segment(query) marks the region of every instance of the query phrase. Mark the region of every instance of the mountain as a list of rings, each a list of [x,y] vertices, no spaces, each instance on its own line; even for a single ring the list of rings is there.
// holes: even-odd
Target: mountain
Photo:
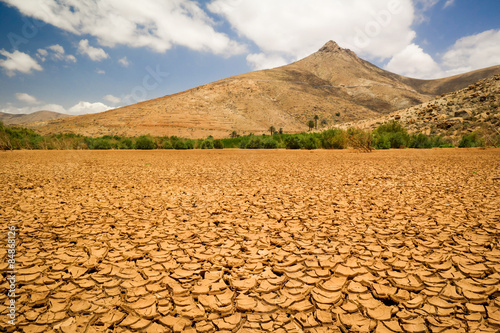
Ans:
[[[43,111],[39,111],[29,114],[12,114],[8,113],[0,112],[0,120],[6,125],[15,125],[28,123],[41,122],[45,122],[51,120],[63,118],[72,117],[69,115],[51,111],[41,110]]]
[[[473,132],[478,132],[487,140],[491,140],[496,136],[500,135],[500,73],[485,79],[480,80],[463,89],[444,94],[428,102],[402,110],[396,111],[388,115],[361,121],[343,124],[339,127],[346,128],[352,126],[367,129],[372,129],[383,123],[393,119],[397,120],[411,133],[423,133],[429,135],[441,135],[457,144],[463,135]]]
[[[270,126],[289,132],[305,131],[307,121],[318,115],[320,124],[325,127],[338,123],[372,118],[431,100],[436,94],[464,87],[492,73],[500,73],[500,66],[450,78],[438,80],[416,80],[385,71],[358,57],[352,51],[339,47],[334,41],[330,41],[315,53],[292,64],[272,69],[252,72],[224,79],[175,94],[96,114],[85,115],[33,125],[41,133],[73,132],[93,136],[99,136],[107,134],[132,136],[146,134],[202,138],[211,135],[215,137],[227,137],[233,130],[241,134],[266,132]]]

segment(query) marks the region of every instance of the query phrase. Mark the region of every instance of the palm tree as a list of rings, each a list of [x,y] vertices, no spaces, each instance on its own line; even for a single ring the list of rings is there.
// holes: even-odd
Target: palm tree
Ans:
[[[271,134],[271,137],[273,135],[276,130],[274,126],[271,126],[269,129],[269,130]]]
[[[315,126],[316,130],[318,128],[317,125],[317,124],[319,117],[320,116],[316,115],[314,117]]]
[[[313,120],[309,120],[307,124],[309,128],[309,131],[314,128],[315,124]]]

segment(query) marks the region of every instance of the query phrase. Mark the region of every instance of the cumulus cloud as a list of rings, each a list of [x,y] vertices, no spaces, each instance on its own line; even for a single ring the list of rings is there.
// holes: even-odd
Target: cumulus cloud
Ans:
[[[53,51],[57,54],[62,55],[64,55],[65,51],[63,47],[61,45],[57,44],[50,46],[47,48]]]
[[[438,61],[434,60],[432,56],[426,53],[420,46],[413,44],[408,45],[405,49],[394,55],[384,68],[399,74],[416,78],[429,79],[450,76],[496,65],[500,65],[500,30],[489,30],[478,34],[461,38],[441,56],[437,57]]]
[[[429,20],[429,16],[427,14],[428,11],[438,4],[440,0],[414,0],[415,17],[414,19],[415,23],[420,24]]]
[[[84,39],[79,41],[78,52],[82,54],[87,55],[91,60],[96,61],[101,61],[109,57],[109,55],[101,48],[96,48],[92,46],[89,45],[89,41],[86,39]]]
[[[37,56],[41,58],[43,60],[41,61],[45,61],[45,57],[48,56],[48,51],[44,49],[38,49],[37,52]]]
[[[59,45],[60,44],[56,44],[50,46],[45,49],[38,49],[37,52],[37,56],[40,60],[45,61],[46,61],[47,57],[49,57],[53,60],[58,61],[63,61],[76,63],[76,59],[73,55],[69,55],[65,54],[65,50],[64,50],[63,46]]]
[[[92,103],[88,102],[80,101],[80,102],[68,109],[67,114],[77,115],[95,113],[106,111],[112,109],[112,107],[111,107],[99,102]]]
[[[121,102],[121,98],[114,96],[110,94],[103,96],[103,99],[113,104],[117,104]]]
[[[130,64],[126,56],[124,57],[119,59],[118,62],[124,67],[128,67]]]
[[[94,103],[81,101],[76,104],[68,109],[58,104],[46,104],[35,106],[17,107],[10,103],[0,107],[0,112],[8,113],[13,114],[28,114],[39,111],[44,110],[52,111],[61,113],[65,114],[76,115],[95,113],[101,112],[109,110],[114,108],[99,102]]]
[[[20,101],[30,104],[40,104],[40,100],[39,102],[36,97],[33,96],[26,93],[16,93],[16,99],[18,99]]]
[[[489,30],[484,32],[474,35],[461,38],[442,56],[443,66],[449,74],[455,74],[459,72],[465,72],[500,64],[500,30]]]
[[[97,74],[104,75],[106,72],[105,71],[101,69],[97,69],[96,72]]]
[[[1,106],[0,107],[0,112],[8,113],[13,114],[31,114],[31,113],[39,111],[44,110],[52,111],[62,113],[66,113],[66,111],[63,106],[56,104],[47,104],[35,106],[16,107],[10,103],[5,104],[7,105]]]
[[[408,0],[382,0],[378,1],[362,0],[353,1],[327,0],[312,0],[307,2],[300,0],[256,0],[252,1],[230,0],[215,0],[207,6],[210,11],[224,17],[240,35],[249,39],[257,45],[264,54],[260,56],[261,62],[256,62],[257,56],[250,57],[249,62],[257,68],[264,67],[269,58],[281,58],[296,60],[317,51],[321,46],[329,40],[334,40],[343,47],[349,48],[364,57],[385,59],[404,48],[415,38],[415,33],[411,28],[414,13],[412,2]]]
[[[267,69],[273,68],[285,65],[289,62],[281,56],[275,54],[267,55],[263,53],[259,53],[257,54],[249,54],[246,59],[249,64],[256,70]]]
[[[3,0],[7,3],[21,11],[24,15],[31,16],[77,35],[90,35],[96,38],[101,45],[111,47],[119,44],[134,47],[147,47],[162,53],[177,44],[195,50],[227,55],[237,54],[245,51],[245,47],[239,43],[231,39],[225,34],[215,30],[216,23],[205,13],[198,2],[193,0],[160,1],[154,0],[144,0],[140,1],[126,0],[120,1],[112,0],[90,1],[52,0]]]
[[[440,67],[429,54],[425,53],[422,48],[415,44],[411,44],[395,55],[384,68],[392,72],[411,77],[420,78],[438,78],[441,74],[441,69]]]
[[[25,53],[16,50],[11,53],[2,49],[0,51],[0,55],[4,56],[7,59],[0,59],[0,65],[9,77],[12,77],[16,75],[16,71],[24,74],[28,74],[32,73],[32,70],[41,71],[44,69],[38,64],[38,62],[29,55]]]

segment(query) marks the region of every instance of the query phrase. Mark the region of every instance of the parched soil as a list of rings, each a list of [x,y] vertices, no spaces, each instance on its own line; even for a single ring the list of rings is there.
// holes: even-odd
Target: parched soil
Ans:
[[[238,150],[210,151],[30,151],[0,152],[0,218],[3,231],[1,240],[0,331],[11,332],[333,332],[500,332],[500,149],[383,150],[367,154],[350,151],[260,151]],[[16,326],[8,325],[7,226],[16,226]]]

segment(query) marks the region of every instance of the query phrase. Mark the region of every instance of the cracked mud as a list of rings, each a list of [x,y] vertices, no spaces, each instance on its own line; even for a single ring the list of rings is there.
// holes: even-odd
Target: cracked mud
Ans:
[[[3,226],[16,225],[17,305],[16,327],[7,324],[6,233],[0,248],[2,279],[0,298],[0,331],[11,332],[374,332],[498,332],[500,328],[500,150],[435,149],[386,151],[362,154],[351,151],[123,151],[21,151],[0,153],[0,218]]]

